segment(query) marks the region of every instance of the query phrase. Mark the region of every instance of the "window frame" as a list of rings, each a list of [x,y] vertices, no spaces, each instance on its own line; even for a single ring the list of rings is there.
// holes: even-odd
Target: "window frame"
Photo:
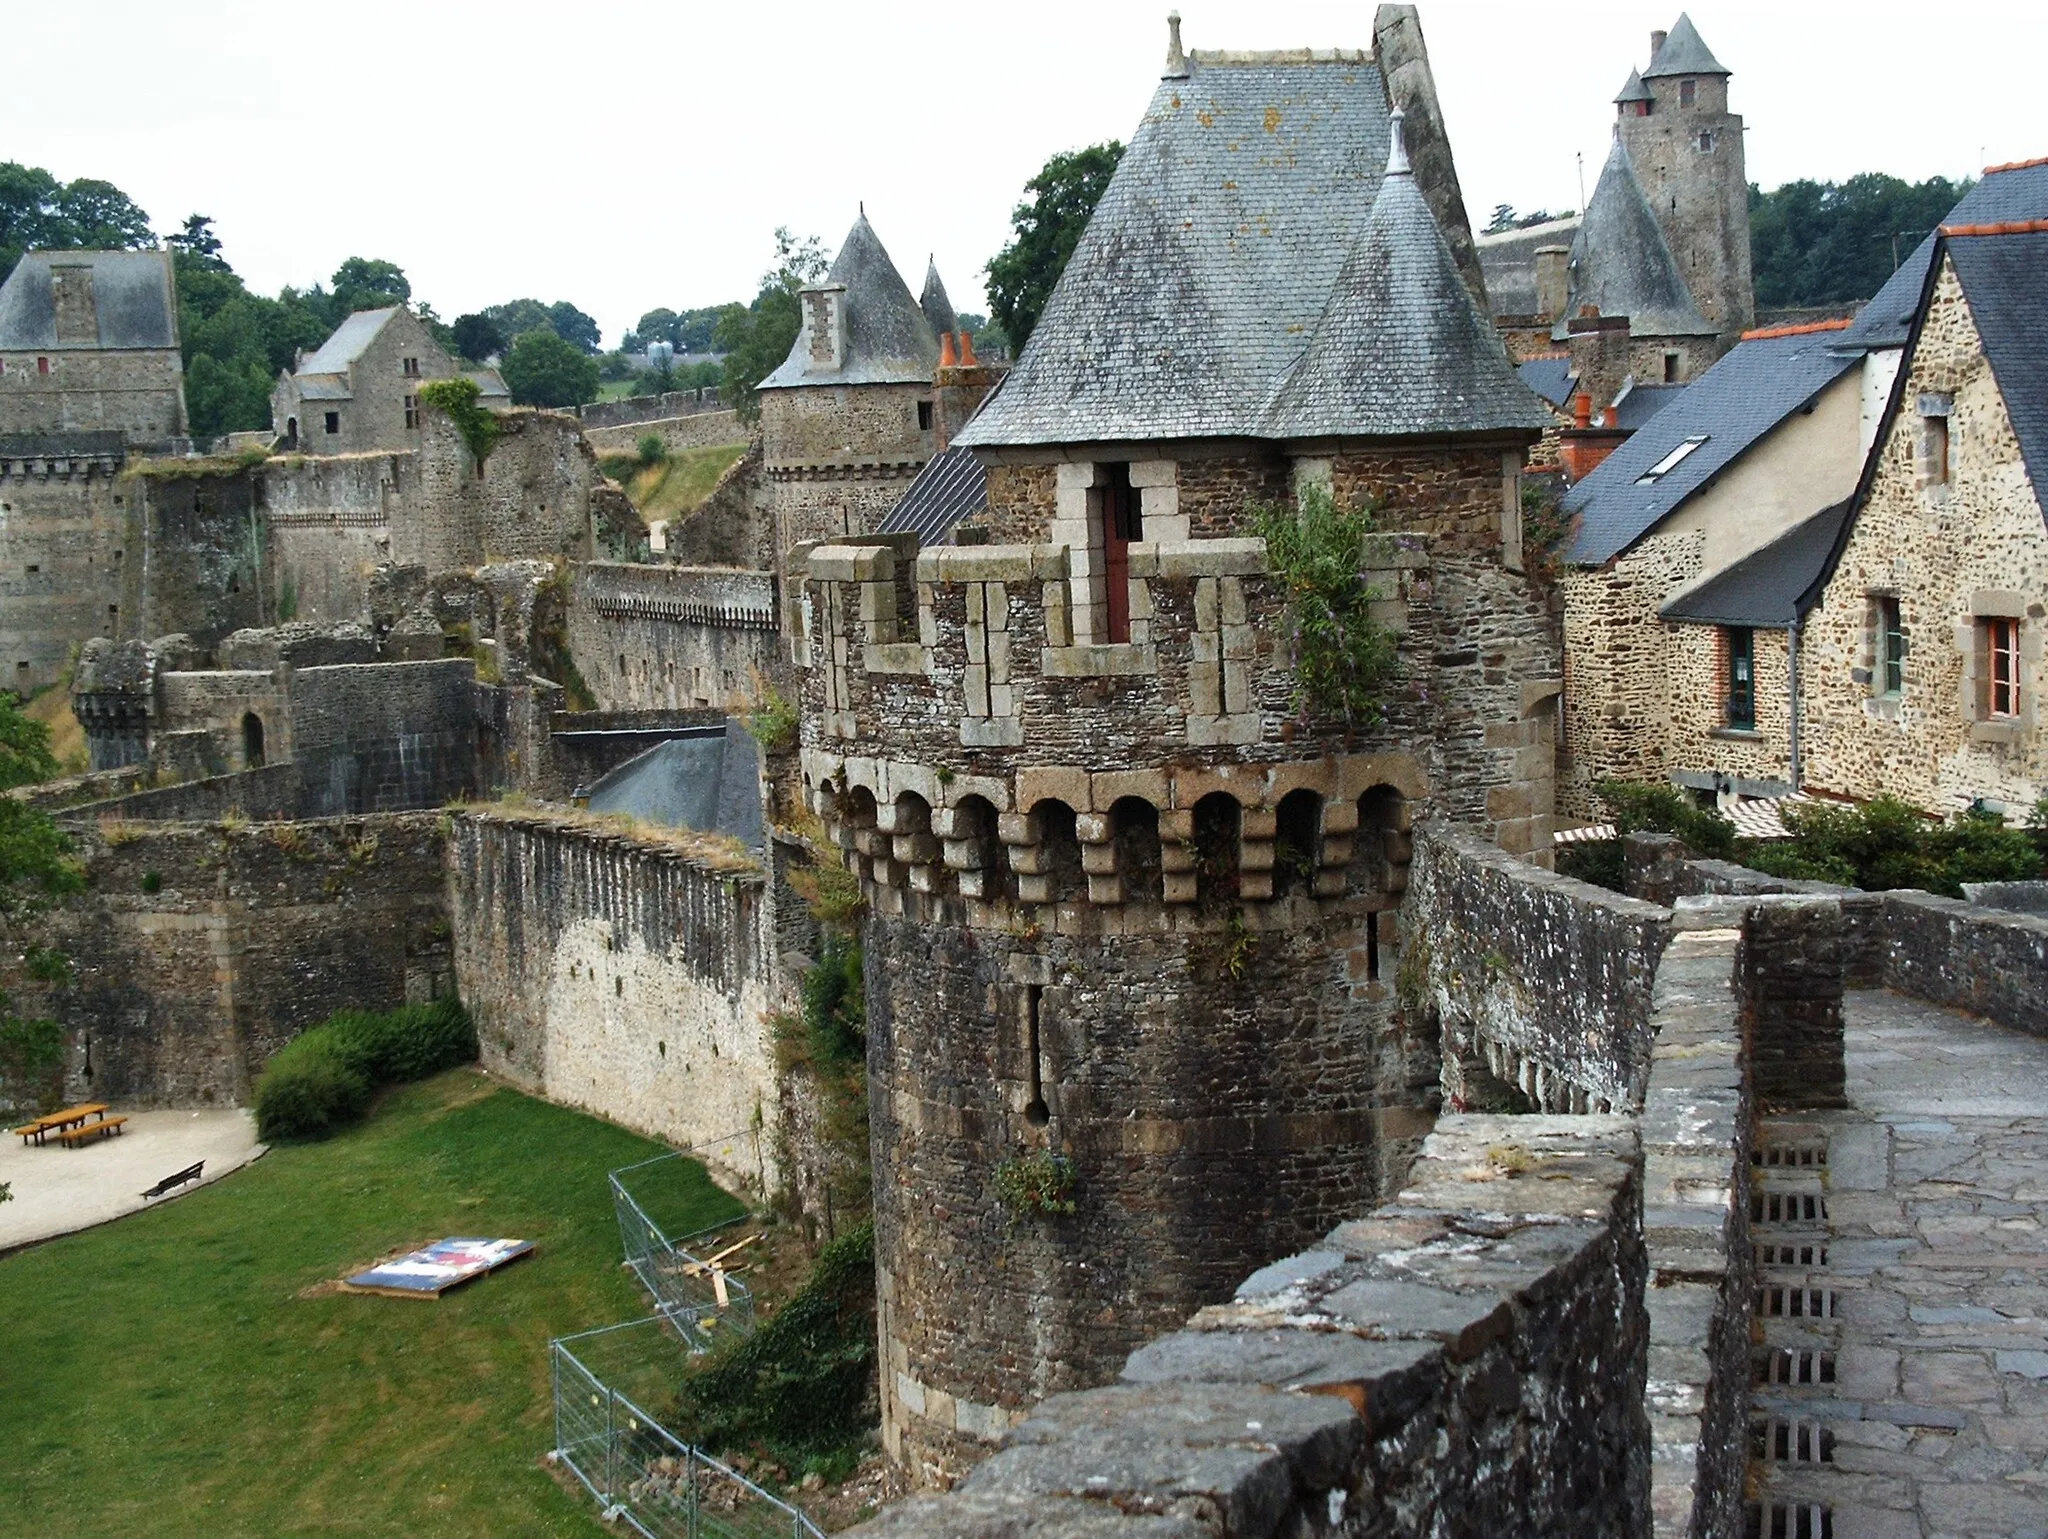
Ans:
[[[1873,626],[1874,648],[1872,679],[1874,693],[1881,699],[1899,699],[1903,692],[1903,671],[1907,645],[1901,598],[1897,595],[1880,593],[1872,595],[1875,612]]]
[[[2006,722],[2018,720],[2022,711],[2022,668],[2020,619],[2010,616],[1981,616],[1978,621],[1983,643],[1984,673],[1980,715],[1985,721]]]
[[[1723,654],[1721,676],[1723,726],[1730,731],[1756,731],[1755,628],[1743,626],[1722,626],[1721,630]]]

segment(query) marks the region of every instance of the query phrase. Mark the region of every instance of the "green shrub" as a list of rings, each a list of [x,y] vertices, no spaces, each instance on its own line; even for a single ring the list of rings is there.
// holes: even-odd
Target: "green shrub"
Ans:
[[[1077,1177],[1073,1162],[1063,1155],[1043,1149],[1005,1158],[996,1164],[990,1180],[994,1197],[1015,1217],[1026,1214],[1071,1215],[1077,1210],[1073,1194]]]
[[[1337,510],[1328,488],[1313,484],[1303,489],[1296,508],[1255,503],[1248,509],[1252,530],[1266,541],[1269,568],[1287,591],[1286,623],[1295,659],[1294,708],[1304,720],[1313,716],[1340,717],[1349,726],[1375,727],[1384,717],[1384,692],[1398,665],[1395,637],[1371,614],[1375,595],[1360,573],[1365,538],[1374,527],[1369,512]]]
[[[668,456],[668,448],[665,440],[659,433],[648,433],[640,436],[636,443],[636,459],[641,466],[651,466],[664,462]]]
[[[1737,839],[1733,824],[1715,809],[1700,806],[1690,794],[1672,784],[1605,779],[1595,784],[1595,793],[1616,830],[1616,838],[1565,845],[1557,852],[1556,867],[1560,874],[1617,891],[1625,890],[1622,837],[1637,832],[1667,833],[1681,839],[1696,855],[1719,859],[1734,855]]]
[[[859,1445],[875,1419],[873,1227],[865,1223],[824,1248],[803,1288],[753,1334],[718,1350],[685,1376],[676,1395],[677,1428],[689,1441],[715,1449],[761,1448],[786,1463],[799,1464]]]
[[[303,1033],[270,1058],[252,1096],[259,1134],[266,1142],[322,1137],[358,1119],[366,1109],[373,1086],[421,1079],[477,1057],[478,1047],[473,1025],[460,1004],[451,998],[384,1013],[343,1011]]]
[[[1915,888],[1958,898],[1964,882],[2026,880],[2043,874],[2043,850],[2037,829],[2011,827],[1998,815],[1968,810],[1945,822],[1929,817],[1897,797],[1883,796],[1858,804],[1818,802],[1786,805],[1782,814],[1790,839],[1755,843],[1745,849],[1743,859],[1757,869],[1788,878],[1827,881],[1868,890]]]

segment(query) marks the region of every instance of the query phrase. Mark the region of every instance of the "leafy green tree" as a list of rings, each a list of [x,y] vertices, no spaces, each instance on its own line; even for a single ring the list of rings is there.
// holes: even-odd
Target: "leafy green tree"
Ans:
[[[823,276],[828,266],[822,244],[816,237],[796,237],[784,226],[775,231],[776,249],[774,264],[763,276],[760,290],[751,306],[727,305],[714,328],[714,348],[726,354],[722,383],[723,396],[747,422],[758,417],[757,385],[785,360],[801,329],[800,289]]]
[[[549,320],[556,335],[576,346],[587,354],[596,354],[601,348],[601,332],[596,320],[567,301],[559,301],[547,307]]]
[[[1866,172],[1841,183],[1793,181],[1767,194],[1752,184],[1749,194],[1752,254],[1756,300],[1760,306],[1830,305],[1871,297],[1919,241],[1940,222],[1971,184],[1936,177],[1915,185],[1887,175]]]
[[[0,949],[0,979],[13,984],[26,977],[44,983],[61,983],[69,978],[69,964],[61,954],[34,944],[27,926],[56,899],[83,887],[82,872],[72,854],[69,839],[49,815],[16,798],[0,795],[0,929],[4,929],[6,945]],[[18,1018],[9,995],[0,990],[0,1088],[11,1101],[46,1096],[62,1067],[62,1035],[55,1022]],[[52,778],[58,771],[45,727],[23,715],[14,696],[0,694],[0,791]]]
[[[502,352],[507,344],[507,337],[495,321],[484,313],[469,313],[456,318],[451,328],[456,350],[461,357],[480,364],[490,357]]]
[[[1002,328],[987,316],[972,312],[961,311],[956,313],[958,328],[968,331],[978,352],[993,355],[1012,351],[1010,340]]]
[[[227,271],[227,263],[220,257],[221,243],[213,231],[213,219],[209,216],[195,213],[188,216],[180,232],[166,237],[166,243],[181,260],[180,271],[191,270]]]
[[[332,277],[331,311],[337,324],[355,311],[381,309],[406,302],[411,296],[411,287],[402,270],[395,264],[385,260],[351,257],[343,262]]]
[[[634,334],[642,347],[653,341],[663,340],[675,343],[675,330],[678,317],[675,311],[665,308],[655,308],[642,315],[634,329]]]
[[[112,183],[94,179],[78,179],[66,185],[58,199],[58,211],[68,231],[68,245],[88,249],[136,249],[153,247],[158,243],[146,213]]]
[[[1026,185],[1027,198],[1012,211],[1012,238],[987,266],[989,298],[993,315],[1018,353],[1024,349],[1050,295],[1124,153],[1124,145],[1114,140],[1075,151],[1054,155]]]
[[[698,389],[721,386],[724,376],[724,366],[715,359],[705,359],[676,370],[677,388]]]
[[[599,388],[599,368],[594,357],[549,330],[536,330],[517,336],[504,359],[502,370],[514,403],[546,407],[572,407],[596,400]]]
[[[26,249],[114,249],[147,248],[157,244],[146,214],[112,183],[88,178],[62,184],[44,169],[0,162],[0,282],[4,280]]]

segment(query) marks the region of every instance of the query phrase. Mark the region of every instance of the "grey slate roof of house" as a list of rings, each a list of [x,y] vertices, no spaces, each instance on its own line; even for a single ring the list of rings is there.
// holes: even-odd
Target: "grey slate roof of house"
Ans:
[[[928,259],[928,268],[919,302],[920,311],[935,333],[955,332],[959,329],[957,317],[933,260]]]
[[[1569,356],[1529,358],[1517,366],[1517,372],[1523,383],[1537,396],[1557,409],[1569,413],[1575,377]]]
[[[1615,426],[1632,431],[1639,430],[1688,388],[1683,384],[1633,383],[1612,404],[1616,414]]]
[[[464,376],[478,385],[481,397],[504,397],[509,402],[509,388],[498,369],[489,366],[464,371]]]
[[[1879,290],[1840,339],[1840,345],[1862,349],[1903,346],[1907,340],[1933,258],[1936,236],[1930,232]],[[2048,217],[2048,161],[1989,171],[1962,197],[1943,221],[1948,224],[1996,223]]]
[[[1847,333],[1831,330],[1743,341],[1685,389],[1565,495],[1563,507],[1581,521],[1570,559],[1580,565],[1600,565],[1627,550],[1790,416],[1858,362],[1833,344]],[[1639,479],[1687,438],[1704,436],[1705,441],[1670,471],[1645,485]]]
[[[1945,237],[1946,248],[1969,305],[2014,431],[2037,500],[2048,514],[2048,230],[2025,233]]]
[[[1272,393],[1298,358],[1371,208],[1388,152],[1388,97],[1376,64],[1357,57],[1243,56],[1245,62],[1223,62],[1196,54],[1185,77],[1163,79],[999,398],[989,402],[955,441],[974,446],[1256,435]]]
[[[756,851],[764,844],[757,747],[741,722],[728,716],[722,729],[692,729],[654,746],[608,771],[588,788],[588,805],[593,811],[626,813],[661,826],[727,834]]]
[[[1538,310],[1535,263],[1536,250],[1550,246],[1571,247],[1581,220],[1575,213],[1528,228],[1475,236],[1474,245],[1486,286],[1489,306],[1495,315],[1533,316]]]
[[[961,520],[988,508],[987,472],[971,449],[954,445],[927,463],[879,527],[882,533],[916,532],[922,545],[938,544]]]
[[[179,346],[173,272],[169,253],[157,250],[112,251],[65,250],[25,252],[0,289],[0,349],[48,352],[80,348],[125,349],[174,349]],[[92,269],[92,290],[98,333],[95,342],[58,342],[56,332],[56,306],[51,274],[52,266],[84,266]]]
[[[1731,73],[1714,58],[1687,14],[1682,13],[1669,32],[1664,43],[1643,74],[1645,78],[1677,76],[1726,75]]]
[[[1791,623],[1800,599],[1824,568],[1854,501],[1847,497],[1817,513],[1767,545],[1718,572],[1703,583],[1674,597],[1662,607],[1661,616],[1667,620],[1765,628],[1784,628]]]
[[[863,213],[856,220],[827,274],[826,283],[845,286],[846,350],[840,369],[811,367],[809,314],[787,358],[758,388],[774,389],[816,385],[929,382],[938,360],[937,336]]]
[[[1262,436],[1287,439],[1351,435],[1388,436],[1542,429],[1553,418],[1519,378],[1490,322],[1479,314],[1411,171],[1400,141],[1400,114],[1395,114],[1390,165],[1305,350],[1279,388],[1261,425]]]
[[[1572,245],[1570,260],[1571,294],[1566,316],[1576,315],[1590,303],[1604,316],[1628,316],[1633,337],[1715,335],[1715,328],[1700,313],[1617,132],[1607,160]],[[1552,334],[1562,340],[1569,332],[1561,317]]]
[[[338,325],[316,351],[301,360],[296,373],[303,375],[345,375],[350,365],[360,357],[383,328],[397,312],[397,306],[380,309],[354,312]]]

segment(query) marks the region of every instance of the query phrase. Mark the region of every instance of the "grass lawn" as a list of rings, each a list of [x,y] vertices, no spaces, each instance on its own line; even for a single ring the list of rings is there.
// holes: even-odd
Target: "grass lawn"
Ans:
[[[722,474],[747,451],[745,444],[707,446],[673,450],[665,460],[643,468],[630,456],[608,457],[604,469],[619,480],[633,504],[647,521],[676,520],[696,511],[708,497]]]
[[[367,1124],[319,1145],[276,1148],[248,1169],[165,1207],[0,1259],[0,1508],[13,1532],[175,1535],[600,1535],[592,1502],[561,1490],[538,1461],[553,1437],[547,1339],[647,1314],[649,1302],[622,1267],[605,1171],[660,1153],[660,1146],[597,1120],[529,1098],[463,1068],[393,1092]],[[450,1235],[511,1236],[536,1241],[537,1254],[433,1302],[344,1294],[321,1286],[390,1251]],[[703,1228],[739,1206],[707,1180],[664,1198],[664,1218]]]

